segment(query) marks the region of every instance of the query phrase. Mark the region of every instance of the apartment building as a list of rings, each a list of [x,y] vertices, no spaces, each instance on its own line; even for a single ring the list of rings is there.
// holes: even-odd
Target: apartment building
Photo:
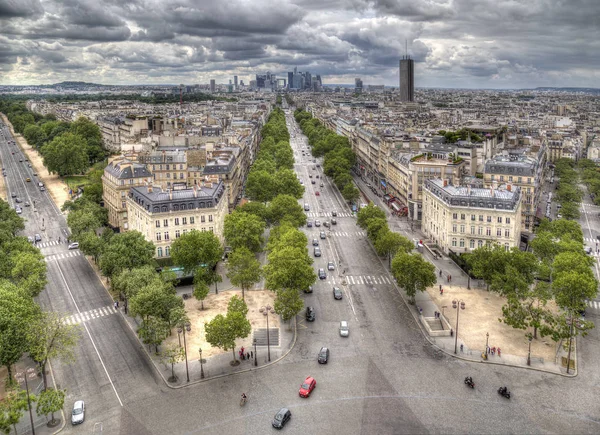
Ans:
[[[425,180],[423,188],[423,212],[422,229],[426,236],[439,246],[446,254],[451,250],[455,252],[469,252],[487,244],[498,243],[507,250],[520,244],[521,216],[521,189],[508,183],[502,189],[495,186],[491,188],[472,188],[468,186],[456,186],[446,180],[438,179]]]
[[[189,231],[194,230],[212,232],[223,242],[223,233],[224,219],[228,212],[226,197],[226,186],[221,182],[207,183],[182,190],[165,190],[150,185],[131,188],[127,201],[127,208],[129,217],[130,229],[139,231],[143,234],[146,240],[153,242],[156,248],[155,254],[156,258],[170,257],[171,243]]]
[[[121,231],[127,231],[129,228],[126,201],[129,190],[133,187],[145,185],[152,182],[153,177],[143,164],[137,163],[123,157],[119,157],[108,164],[104,171],[102,178],[104,207],[108,210],[108,222],[110,226]]]

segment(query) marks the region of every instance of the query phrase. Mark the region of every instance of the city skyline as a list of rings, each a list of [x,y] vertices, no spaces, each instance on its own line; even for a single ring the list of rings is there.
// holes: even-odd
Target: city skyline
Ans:
[[[260,0],[251,4],[241,0],[229,2],[179,0],[166,6],[157,0],[138,0],[122,4],[111,0],[93,2],[86,0],[0,0],[0,85],[36,85],[78,80],[103,84],[186,83],[226,83],[236,75],[247,84],[254,75],[270,71],[282,79],[295,67],[322,75],[324,84],[351,84],[357,76],[367,85],[399,86],[398,61],[407,53],[415,62],[415,87],[511,89],[549,86],[562,87],[592,87],[598,84],[597,26],[593,22],[600,6],[590,1],[580,0],[576,6],[551,0],[523,5],[508,1],[471,4],[470,0],[441,1],[427,0],[409,2],[375,0],[279,1],[275,3]]]

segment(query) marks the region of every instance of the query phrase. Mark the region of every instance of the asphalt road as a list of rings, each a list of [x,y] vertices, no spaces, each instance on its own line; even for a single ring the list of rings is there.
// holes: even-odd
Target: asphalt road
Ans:
[[[488,364],[467,363],[439,352],[425,340],[385,270],[338,194],[326,180],[324,188],[311,184],[307,174],[323,174],[310,159],[299,152],[296,169],[307,187],[304,202],[310,203],[309,219],[329,220],[331,211],[338,211],[337,225],[328,230],[323,228],[305,228],[310,246],[313,237],[318,238],[324,256],[315,260],[315,267],[325,267],[327,261],[335,261],[336,270],[317,282],[313,293],[304,295],[305,301],[316,309],[316,321],[308,322],[298,315],[298,337],[293,351],[280,362],[257,371],[210,380],[188,388],[172,390],[158,384],[126,327],[117,315],[107,314],[86,323],[122,402],[121,407],[89,337],[83,339],[77,364],[57,370],[62,385],[88,397],[88,420],[81,426],[67,429],[67,433],[92,432],[94,422],[104,422],[103,433],[140,434],[263,434],[273,430],[270,423],[276,411],[283,406],[291,408],[292,418],[284,430],[291,434],[516,433],[598,433],[600,429],[600,405],[598,401],[597,330],[585,338],[596,345],[582,350],[586,362],[577,378],[565,378],[538,372]],[[82,311],[110,305],[98,283],[89,273],[83,257],[75,256],[56,261],[49,268],[50,283],[44,297],[62,311],[76,312],[75,303]],[[317,387],[309,399],[298,397],[298,387],[307,375],[316,377]],[[316,355],[322,345],[331,348],[330,364],[318,365]],[[348,320],[350,327],[349,338],[339,337],[339,320]],[[510,401],[498,396],[496,389],[507,384],[513,395]],[[332,288],[336,284],[344,291],[342,301],[333,299]],[[465,387],[463,378],[472,375],[476,384],[475,391]],[[239,407],[239,395],[246,391],[250,398],[244,407]],[[297,149],[305,139],[296,134],[291,143]],[[318,237],[320,229],[327,231],[326,241]],[[317,198],[314,185],[322,193]]]

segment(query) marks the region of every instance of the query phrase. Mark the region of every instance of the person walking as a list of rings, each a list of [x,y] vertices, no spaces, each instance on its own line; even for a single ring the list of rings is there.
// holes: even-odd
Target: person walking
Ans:
[[[501,349],[498,347],[497,349],[498,357],[501,357]]]

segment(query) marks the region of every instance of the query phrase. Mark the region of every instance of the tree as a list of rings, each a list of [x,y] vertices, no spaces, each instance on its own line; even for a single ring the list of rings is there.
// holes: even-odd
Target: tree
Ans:
[[[244,247],[255,253],[261,250],[263,241],[262,234],[264,233],[266,225],[263,219],[257,216],[241,212],[234,211],[234,212],[226,216],[224,222],[224,236],[226,241],[233,250]]]
[[[565,202],[564,204],[563,202],[560,212],[563,218],[569,220],[574,220],[579,218],[580,216],[579,206],[578,203],[570,202]]]
[[[507,303],[502,307],[503,317],[502,321],[516,329],[522,329],[533,328],[533,334],[530,336],[537,339],[537,333],[539,329],[542,336],[552,334],[554,329],[554,323],[553,313],[547,307],[548,301],[552,299],[552,292],[549,284],[543,281],[539,281],[533,286],[529,286],[522,291],[513,293],[507,296]]]
[[[245,213],[256,216],[263,220],[266,224],[268,219],[268,212],[267,207],[264,203],[255,201],[250,201],[236,208],[236,212]]]
[[[398,285],[404,288],[412,303],[414,303],[414,298],[417,291],[425,291],[427,287],[432,286],[436,283],[435,267],[430,263],[425,260],[418,254],[398,253],[392,261],[391,271],[397,281]]]
[[[111,278],[124,270],[130,270],[134,268],[149,265],[155,265],[154,255],[155,249],[153,243],[145,240],[143,235],[139,232],[134,230],[113,235],[106,246],[100,258],[100,268],[105,275]]]
[[[278,195],[289,195],[297,199],[302,198],[305,192],[305,188],[299,181],[295,173],[290,169],[281,169],[277,172],[276,179],[276,191]]]
[[[30,321],[27,333],[28,350],[31,357],[38,365],[44,384],[44,391],[48,388],[46,372],[46,368],[47,364],[50,359],[58,359],[65,363],[69,363],[75,360],[75,355],[74,350],[80,338],[80,330],[78,326],[66,324],[59,313],[42,311],[39,315]]]
[[[67,222],[72,233],[73,239],[78,240],[80,234],[87,232],[94,231],[102,226],[102,221],[100,217],[88,209],[81,209],[69,213],[67,217]]]
[[[37,399],[34,394],[27,394],[26,390],[16,388],[9,391],[8,392],[4,400],[5,424],[9,426],[12,425],[16,434],[18,433],[16,425],[21,419],[25,411],[29,409],[29,402],[35,402]]]
[[[403,252],[407,253],[411,252],[414,247],[413,242],[399,234],[391,231],[387,231],[380,234],[375,242],[374,246],[379,256],[386,255],[388,258],[390,268],[391,266],[391,258],[398,252]]]
[[[39,251],[35,252],[27,251],[15,251],[11,257],[12,264],[11,277],[12,282],[32,297],[38,296],[45,287],[47,283],[46,273],[47,271],[47,266],[42,255]]]
[[[290,224],[291,223],[284,222],[284,223],[275,227],[270,231],[269,240],[267,247],[268,251],[272,252],[273,251],[288,246],[297,248],[304,252],[304,255],[308,255],[308,251],[307,247],[308,239],[304,233]]]
[[[174,241],[171,246],[171,257],[174,264],[183,268],[186,273],[194,272],[200,266],[211,268],[216,265],[223,255],[223,248],[218,238],[212,232],[192,230]]]
[[[268,208],[270,220],[273,224],[277,224],[286,221],[292,224],[297,228],[306,225],[306,215],[301,207],[295,198],[289,195],[279,195],[273,199]]]
[[[302,250],[292,247],[285,247],[270,253],[268,257],[268,263],[264,268],[267,288],[274,291],[278,291],[282,289],[294,289],[299,291],[307,288],[315,282],[316,276],[312,266],[312,261]]]
[[[194,284],[193,295],[197,300],[201,301],[201,307],[204,311],[204,300],[208,295],[210,291],[207,283],[202,279],[202,275],[196,274],[194,276]]]
[[[468,257],[468,264],[470,265],[473,275],[484,280],[489,288],[493,280],[494,276],[498,273],[504,273],[507,256],[507,254],[505,250],[499,244],[491,245],[486,244],[480,248],[473,250]]]
[[[349,183],[344,186],[344,187],[341,192],[343,197],[346,201],[350,203],[354,203],[359,199],[360,193],[353,183]]]
[[[211,346],[219,348],[225,351],[235,348],[235,336],[231,327],[230,323],[226,317],[218,313],[210,322],[205,323],[205,336],[206,340]],[[235,352],[233,352],[234,364],[236,360],[235,356]]]
[[[39,315],[39,306],[36,305],[31,296],[6,281],[0,280],[0,364],[6,367],[8,372],[7,379],[8,382],[14,382],[12,367],[21,357],[27,350],[27,332],[29,323]]]
[[[143,320],[142,323],[137,332],[142,342],[150,347],[155,345],[155,353],[158,353],[158,347],[164,340],[170,332],[169,325],[167,321],[161,318],[153,316],[150,316]]]
[[[250,250],[244,247],[237,248],[229,256],[229,260],[227,265],[228,269],[228,276],[232,284],[241,288],[242,290],[242,298],[245,299],[245,291],[255,284],[260,282],[262,276],[261,265]]]
[[[87,231],[79,234],[77,239],[79,243],[79,248],[84,254],[92,257],[95,263],[98,263],[98,260],[106,245],[104,242],[104,240],[96,235],[95,231]]]
[[[366,207],[362,207],[358,212],[357,217],[357,225],[363,229],[367,229],[368,225],[368,221],[375,218],[384,219],[385,221],[386,217],[385,212],[371,202]]]
[[[198,275],[198,279],[202,280],[209,286],[215,283],[215,293],[218,294],[218,290],[217,286],[219,282],[222,282],[222,277],[216,270],[216,268],[198,267],[195,273],[195,280]]]
[[[247,320],[246,315],[241,312],[237,311],[232,311],[228,310],[227,317],[227,321],[232,332],[234,347],[236,338],[246,338],[251,332],[251,325],[249,320]],[[233,355],[235,361],[235,353],[232,346]]]
[[[183,301],[180,297],[176,295],[172,286],[159,280],[155,280],[140,289],[131,299],[129,304],[131,316],[139,316],[143,319],[147,319],[152,316],[160,318],[167,322],[170,320],[170,313],[172,309],[183,306]]]
[[[304,306],[304,303],[298,290],[294,289],[283,289],[276,292],[276,296],[274,306],[275,313],[281,316],[284,321],[286,322],[290,320],[300,312]]]
[[[246,315],[247,317],[248,309],[247,305],[243,299],[236,295],[233,295],[230,299],[228,303],[227,313],[237,312],[242,314],[245,318]]]
[[[273,175],[267,171],[261,170],[251,170],[248,175],[245,192],[247,197],[254,201],[258,201],[266,203],[270,201],[275,197],[277,190],[277,184]]]
[[[112,284],[112,289],[118,293],[120,297],[125,300],[125,306],[128,307],[128,302],[140,289],[150,285],[154,282],[161,281],[161,276],[157,273],[155,268],[149,265],[146,265],[128,270],[124,270],[114,277]]]
[[[185,353],[183,347],[176,344],[168,346],[161,353],[161,362],[171,365],[172,372],[171,377],[167,380],[170,382],[177,382],[177,377],[174,372],[174,364],[183,361],[185,357]]]
[[[288,142],[280,142],[281,147],[275,151],[275,156],[274,156],[277,168],[281,171],[283,169],[292,170],[294,166],[294,155],[291,147]]]
[[[390,231],[388,227],[387,220],[380,218],[374,218],[368,220],[367,225],[367,235],[369,239],[373,242],[375,242],[380,234]]]
[[[51,419],[48,425],[53,426],[58,423],[53,414],[63,409],[66,395],[66,390],[49,389],[45,388],[38,397],[36,411],[37,415],[46,415],[51,414]]]
[[[46,135],[40,126],[34,124],[30,124],[24,129],[23,135],[27,141],[29,145],[37,149],[38,149],[48,140]]]
[[[537,275],[539,264],[538,260],[533,253],[522,251],[516,247],[504,255],[504,270],[500,269],[492,276],[491,289],[500,293],[505,296],[512,294],[516,294],[525,293],[533,283]]]
[[[83,137],[70,133],[64,133],[42,147],[41,152],[44,164],[50,173],[56,173],[61,176],[80,174],[84,172],[89,166],[89,160],[86,148],[86,142]]]

